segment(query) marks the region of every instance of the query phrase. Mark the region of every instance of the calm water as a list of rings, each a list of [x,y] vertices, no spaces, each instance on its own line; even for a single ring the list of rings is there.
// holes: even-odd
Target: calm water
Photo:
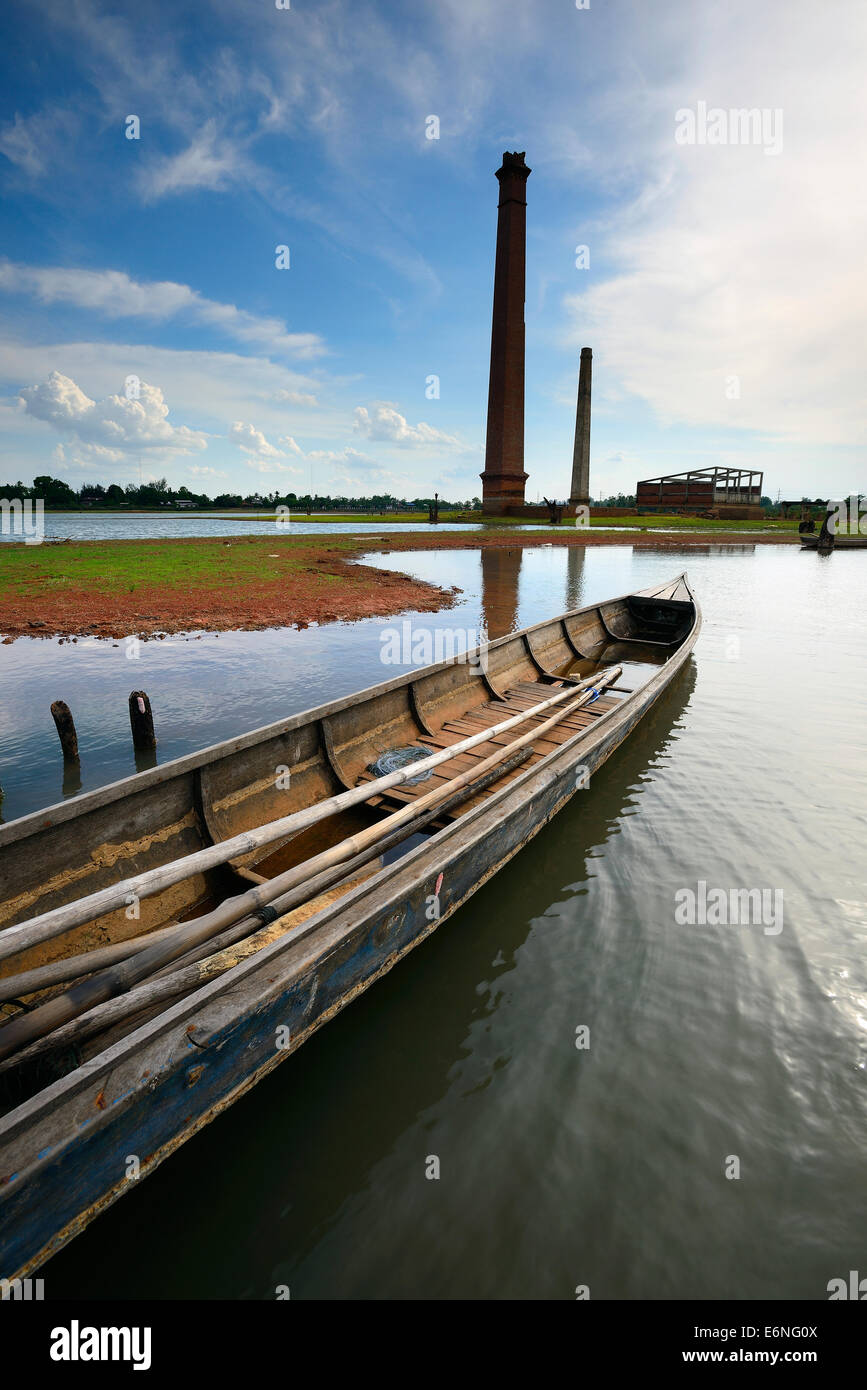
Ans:
[[[371,535],[418,530],[428,532],[433,529],[423,512],[404,522],[360,522],[348,517],[338,520],[308,520],[304,511],[292,512],[290,521],[251,520],[249,514],[170,513],[166,515],[150,513],[44,513],[44,535],[47,540],[68,539],[73,541],[135,539],[139,540],[237,535],[266,535],[278,528],[281,535],[303,535],[352,534]],[[448,522],[439,523],[440,530],[481,531],[489,528],[486,522]],[[0,542],[20,542],[24,533],[15,532],[10,525],[0,526]],[[520,530],[538,531],[549,528],[545,523],[523,523]],[[637,525],[617,527],[619,531],[630,533],[648,529]],[[668,532],[670,528],[660,527],[653,530]],[[730,530],[737,531],[739,525],[733,524]]]
[[[235,518],[223,513],[211,515],[204,513],[140,514],[44,513],[44,535],[46,539],[66,538],[74,541],[132,539],[154,539],[221,536],[242,534],[263,535],[279,529],[281,535],[314,534],[373,534],[429,528],[427,518],[422,514],[408,522],[358,522],[348,518],[332,521],[310,521],[302,510],[293,514],[288,522],[271,519],[255,521],[242,514]],[[0,529],[0,541],[20,542],[23,537],[8,526]],[[448,529],[481,530],[482,523],[450,523]]]
[[[44,1268],[48,1296],[273,1298],[278,1283],[298,1298],[566,1298],[587,1283],[594,1298],[826,1298],[827,1280],[864,1267],[867,1219],[863,1157],[867,1052],[865,800],[867,765],[867,642],[864,556],[840,553],[825,560],[781,547],[663,554],[626,547],[378,556],[377,561],[464,588],[461,606],[418,623],[501,632],[582,603],[662,581],[686,566],[704,610],[704,629],[688,669],[570,807],[430,940]],[[22,641],[0,649],[0,767],[8,817],[57,799],[62,781],[47,704],[60,695],[77,711],[86,786],[131,772],[125,695],[139,685],[153,698],[161,760],[395,673],[380,663],[382,622],[145,644],[136,662],[114,647]],[[782,890],[783,929],[676,925],[674,894],[703,880],[711,887]],[[441,1180],[425,1180],[425,1159],[440,1158]],[[574,1047],[579,1025],[590,1027],[590,1050]],[[740,1159],[740,1179],[725,1179],[728,1156]]]

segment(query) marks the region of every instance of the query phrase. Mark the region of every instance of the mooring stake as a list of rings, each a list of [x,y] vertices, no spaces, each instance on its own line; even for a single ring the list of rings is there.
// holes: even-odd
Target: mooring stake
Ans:
[[[129,713],[133,742],[135,749],[153,749],[156,745],[150,700],[145,691],[133,691],[129,697]]]
[[[50,708],[57,730],[65,761],[77,762],[79,758],[78,741],[72,714],[68,706],[64,701],[59,700],[52,703]]]

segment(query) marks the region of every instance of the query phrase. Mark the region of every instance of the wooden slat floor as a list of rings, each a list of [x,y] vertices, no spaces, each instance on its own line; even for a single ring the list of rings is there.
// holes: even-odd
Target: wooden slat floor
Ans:
[[[443,749],[540,703],[562,688],[563,682],[522,681],[507,690],[502,699],[492,700],[459,717],[447,720],[435,736],[420,735],[416,742],[433,750]],[[557,710],[556,705],[550,710],[535,716],[505,733],[496,735],[440,765],[427,779],[414,785],[404,785],[370,798],[368,805],[390,810],[414,800],[480,763],[497,748],[505,746],[551,716]],[[482,801],[495,790],[522,773],[580,730],[593,724],[600,715],[613,708],[625,696],[621,695],[605,695],[567,716],[531,745],[532,751],[527,761],[495,782],[484,792],[470,798],[445,815],[444,820],[455,819]],[[358,784],[375,779],[373,774],[365,770]]]

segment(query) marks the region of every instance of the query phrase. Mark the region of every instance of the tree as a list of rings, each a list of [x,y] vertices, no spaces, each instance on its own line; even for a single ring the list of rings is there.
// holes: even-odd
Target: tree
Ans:
[[[40,475],[34,479],[33,489],[36,497],[42,497],[47,507],[52,508],[64,507],[79,508],[79,503],[77,496],[67,484],[61,480],[55,479],[48,475]]]

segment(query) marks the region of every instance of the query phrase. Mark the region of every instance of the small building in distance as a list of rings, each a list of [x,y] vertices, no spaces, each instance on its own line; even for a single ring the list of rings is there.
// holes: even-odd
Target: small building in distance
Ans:
[[[718,466],[712,468],[692,470],[678,474],[664,475],[638,482],[636,488],[636,510],[709,514],[730,520],[761,519],[763,513],[761,507],[763,472]]]

